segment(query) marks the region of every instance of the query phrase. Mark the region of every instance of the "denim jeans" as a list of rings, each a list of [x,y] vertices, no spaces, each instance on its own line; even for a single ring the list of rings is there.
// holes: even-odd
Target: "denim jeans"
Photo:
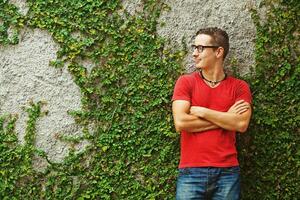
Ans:
[[[238,200],[240,197],[240,169],[237,165],[236,167],[219,168],[211,167],[187,168],[179,169],[179,173],[177,181],[176,196],[176,200],[190,200],[194,199],[201,200]]]

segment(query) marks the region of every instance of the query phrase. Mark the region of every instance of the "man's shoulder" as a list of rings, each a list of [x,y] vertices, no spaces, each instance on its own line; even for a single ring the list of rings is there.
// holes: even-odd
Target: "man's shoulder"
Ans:
[[[227,79],[228,79],[230,83],[240,85],[238,84],[247,85],[249,84],[244,80],[231,76],[228,76]]]
[[[195,70],[194,72],[188,73],[187,73],[180,75],[181,76],[177,79],[184,79],[190,81],[192,81],[196,79],[197,73]]]

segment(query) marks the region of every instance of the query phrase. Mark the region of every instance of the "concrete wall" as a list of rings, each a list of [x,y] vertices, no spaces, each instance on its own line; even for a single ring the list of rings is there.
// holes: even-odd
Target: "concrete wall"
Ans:
[[[230,0],[226,1],[222,0],[168,0],[167,4],[171,7],[171,11],[162,13],[160,20],[166,25],[158,28],[158,33],[162,36],[170,39],[174,43],[180,44],[182,40],[189,48],[193,41],[193,37],[198,29],[206,27],[218,27],[223,29],[228,33],[230,40],[230,51],[227,60],[226,65],[230,64],[230,60],[235,59],[239,62],[240,73],[247,73],[250,66],[254,65],[254,57],[253,53],[254,51],[255,27],[251,19],[249,9],[259,3],[258,1],[250,0]],[[188,71],[191,64],[191,50],[186,59],[187,65]]]
[[[19,135],[20,142],[23,142],[26,127],[27,115],[23,108],[28,106],[30,101],[44,101],[48,104],[42,108],[49,111],[49,114],[39,119],[37,125],[37,146],[45,150],[53,161],[60,161],[68,151],[67,147],[60,141],[55,138],[56,133],[65,134],[79,134],[79,130],[73,118],[67,114],[67,110],[76,110],[80,109],[80,92],[78,87],[76,86],[66,68],[62,69],[56,69],[49,66],[49,61],[55,59],[58,47],[47,32],[36,29],[34,30],[24,29],[21,34],[21,42],[17,45],[0,47],[0,114],[9,113],[18,114],[19,118],[16,124],[16,131]]]
[[[36,29],[32,30],[25,28],[20,35],[20,43],[16,45],[4,47],[0,45],[0,114],[9,113],[19,114],[19,118],[17,122],[16,132],[19,134],[19,138],[22,143],[26,126],[26,122],[28,118],[22,107],[28,106],[28,101],[32,100],[36,102],[43,99],[47,104],[44,109],[49,110],[49,114],[39,119],[37,126],[37,146],[47,152],[51,160],[60,162],[68,152],[68,146],[64,143],[56,139],[55,135],[58,133],[70,135],[76,135],[81,134],[80,128],[75,124],[74,119],[67,114],[67,110],[80,110],[81,103],[80,102],[81,97],[79,89],[73,81],[66,68],[58,69],[49,66],[49,61],[55,59],[58,46],[47,32]],[[226,1],[216,0],[167,0],[172,10],[163,12],[159,22],[165,26],[158,26],[158,34],[171,40],[169,46],[175,47],[181,43],[182,37],[185,44],[190,46],[192,42],[192,37],[200,27],[217,26],[224,29],[229,33],[231,44],[231,51],[228,59],[236,58],[240,64],[242,72],[247,73],[249,66],[254,64],[253,50],[254,50],[255,29],[249,13],[249,8],[258,5],[260,1],[248,0],[230,0]],[[132,14],[141,11],[143,6],[141,1],[127,0],[123,2],[124,8]],[[28,9],[25,0],[11,0],[10,2],[15,4],[20,8],[20,12],[25,15]],[[187,55],[186,62],[186,67],[190,71],[191,57]],[[86,143],[79,144],[78,149],[82,149]],[[42,161],[37,161],[39,166],[43,165]]]

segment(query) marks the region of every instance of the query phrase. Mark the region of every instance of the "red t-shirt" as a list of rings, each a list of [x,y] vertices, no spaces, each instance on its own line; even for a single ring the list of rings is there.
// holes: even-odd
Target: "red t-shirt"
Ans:
[[[197,133],[191,133],[184,131],[181,132],[181,155],[179,168],[192,167],[225,167],[238,166],[237,153],[235,145],[236,137],[235,131],[229,131],[220,128]],[[245,81],[237,79],[233,77],[228,77],[220,83],[217,87],[213,88],[209,87],[203,80],[198,72],[194,72],[190,74],[180,76],[176,83],[173,95],[172,100],[186,100],[190,102],[192,106],[200,106],[219,111],[226,112],[237,101],[242,99],[250,103],[252,99],[250,90],[248,85]]]

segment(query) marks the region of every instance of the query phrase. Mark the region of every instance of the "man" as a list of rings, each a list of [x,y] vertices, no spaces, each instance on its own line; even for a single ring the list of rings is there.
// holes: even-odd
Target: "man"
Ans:
[[[177,81],[174,89],[172,109],[176,130],[181,132],[181,154],[179,168],[179,174],[177,182],[176,199],[180,200],[197,199],[229,199],[227,200],[239,199],[240,192],[239,173],[239,166],[235,144],[236,132],[245,132],[248,126],[251,115],[251,92],[246,82],[226,75],[223,68],[224,60],[229,50],[229,39],[226,32],[218,28],[205,28],[198,31],[196,35],[193,47],[193,58],[195,62],[196,71],[190,74],[182,75]]]

